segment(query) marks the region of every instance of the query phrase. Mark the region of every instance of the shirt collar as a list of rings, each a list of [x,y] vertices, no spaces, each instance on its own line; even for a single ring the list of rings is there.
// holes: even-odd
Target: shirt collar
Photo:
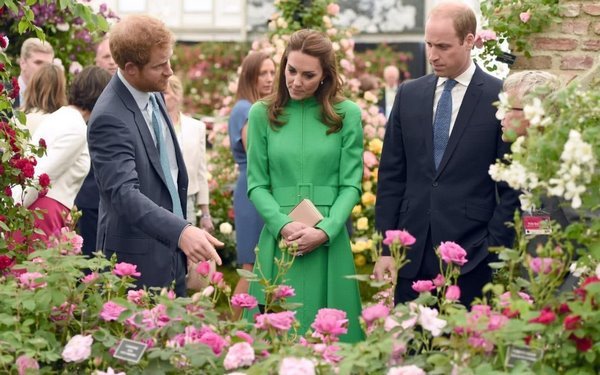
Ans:
[[[455,80],[462,85],[466,87],[469,85],[472,78],[474,74],[476,69],[476,64],[472,61],[470,61],[470,64],[468,68],[461,74],[455,78],[453,79]],[[448,78],[446,77],[439,77],[437,81],[436,87],[438,87],[444,84]]]
[[[120,69],[118,69],[117,73],[118,77],[130,92],[136,102],[140,110],[145,110],[149,102],[150,94],[149,92],[144,92],[137,89],[130,84],[124,77]]]

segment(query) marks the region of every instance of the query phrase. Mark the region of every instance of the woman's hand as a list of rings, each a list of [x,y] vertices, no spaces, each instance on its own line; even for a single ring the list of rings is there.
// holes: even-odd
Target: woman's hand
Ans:
[[[299,222],[294,221],[285,225],[280,232],[283,239],[287,241],[290,236],[295,233],[300,231],[308,226],[304,224]]]
[[[297,246],[297,255],[300,256],[311,252],[321,245],[328,241],[328,236],[323,230],[316,228],[305,226],[305,228],[300,230],[285,238],[288,245],[289,246],[296,242]]]

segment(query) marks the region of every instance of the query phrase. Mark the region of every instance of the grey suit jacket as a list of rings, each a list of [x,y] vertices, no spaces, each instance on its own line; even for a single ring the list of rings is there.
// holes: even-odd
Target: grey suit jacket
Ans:
[[[97,248],[103,250],[108,257],[116,253],[118,261],[136,264],[141,274],[137,284],[147,286],[167,286],[174,280],[182,277],[181,270],[175,271],[176,257],[182,254],[177,248],[180,235],[187,223],[185,219],[172,214],[172,202],[160,164],[159,155],[146,122],[132,95],[116,74],[97,101],[89,121],[88,140],[92,163],[100,194]],[[166,111],[163,100],[159,97],[159,106],[168,125],[174,144],[179,173],[177,182],[183,213],[187,195],[188,176],[172,125]]]

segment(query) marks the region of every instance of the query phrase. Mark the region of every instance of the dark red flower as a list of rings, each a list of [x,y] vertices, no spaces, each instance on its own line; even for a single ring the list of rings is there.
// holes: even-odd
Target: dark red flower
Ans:
[[[13,99],[17,98],[19,96],[20,90],[18,79],[15,77],[14,76],[11,80],[12,86],[12,91],[9,96]]]
[[[592,277],[588,277],[581,283],[580,287],[574,290],[574,293],[583,299],[585,299],[587,292],[585,289],[586,286],[593,283],[600,282],[600,279],[596,276],[590,276]]]
[[[13,264],[14,263],[14,259],[11,258],[6,255],[0,255],[0,271],[10,268]]]
[[[4,86],[0,81],[0,91],[1,93],[4,89]],[[4,70],[4,65],[0,63],[0,72]]]
[[[4,34],[0,34],[0,48],[4,49],[7,48],[8,44]]]
[[[0,72],[3,72],[5,69],[5,65],[2,63],[0,63]]]
[[[574,330],[580,327],[581,325],[581,317],[578,315],[570,315],[565,318],[563,323],[566,330]]]
[[[511,309],[507,307],[502,310],[502,314],[507,317],[512,319],[519,316],[519,311],[517,310],[511,310]]]
[[[572,334],[568,337],[577,344],[576,345],[576,346],[578,350],[582,352],[586,352],[592,347],[593,343],[592,339],[587,337],[580,338],[576,336],[574,335],[576,334]]]
[[[562,303],[558,308],[557,312],[560,314],[567,314],[571,312],[571,310],[568,305],[567,303]]]
[[[4,174],[5,169],[3,165],[0,164],[0,176]]]
[[[13,196],[12,195],[12,191],[10,187],[11,186],[6,186],[4,190],[5,195],[9,197]]]
[[[528,322],[534,323],[538,323],[546,325],[550,324],[556,320],[556,314],[549,308],[543,308],[538,317],[532,319]]]
[[[50,182],[50,178],[46,173],[42,173],[38,178],[39,179],[39,183],[42,188],[45,188],[49,186]]]
[[[525,344],[529,346],[532,339],[532,336],[530,335],[528,335],[523,339]]]
[[[47,148],[46,141],[42,138],[40,138],[39,143],[39,147],[45,149]]]

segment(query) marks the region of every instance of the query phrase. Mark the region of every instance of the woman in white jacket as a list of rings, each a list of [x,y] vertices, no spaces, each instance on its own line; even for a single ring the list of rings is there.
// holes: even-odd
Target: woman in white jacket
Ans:
[[[51,114],[40,124],[32,137],[33,144],[38,144],[42,138],[46,144],[46,154],[37,160],[34,174],[38,177],[43,174],[47,174],[50,179],[50,187],[45,191],[40,191],[28,187],[23,194],[16,190],[14,194],[15,201],[22,201],[23,205],[31,210],[38,209],[42,210],[43,214],[42,218],[36,218],[35,226],[45,232],[45,239],[59,233],[61,229],[69,224],[70,212],[73,207],[75,197],[81,186],[90,168],[90,159],[87,143],[87,127],[86,123],[98,98],[111,78],[109,73],[98,67],[92,66],[84,69],[76,76],[69,90],[68,105],[62,107]]]

